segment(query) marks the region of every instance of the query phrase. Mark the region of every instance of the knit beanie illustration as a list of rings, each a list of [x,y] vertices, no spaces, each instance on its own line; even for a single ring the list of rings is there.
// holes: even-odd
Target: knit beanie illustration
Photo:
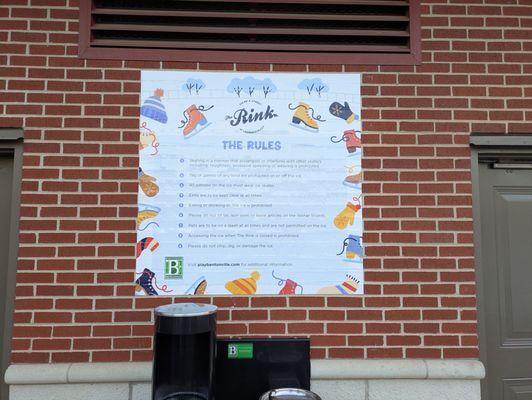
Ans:
[[[154,95],[145,100],[140,110],[140,114],[143,116],[164,124],[167,122],[167,115],[163,104],[161,98],[164,94],[164,90],[159,88],[154,91]]]

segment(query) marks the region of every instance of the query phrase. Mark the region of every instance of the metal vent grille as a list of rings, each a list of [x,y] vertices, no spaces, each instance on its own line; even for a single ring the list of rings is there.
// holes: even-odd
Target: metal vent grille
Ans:
[[[136,50],[144,50],[152,54],[156,51],[181,50],[184,54],[201,56],[201,52],[228,58],[228,53],[240,60],[239,55],[247,54],[245,58],[263,60],[265,53],[273,61],[294,59],[294,52],[300,58],[319,58],[326,63],[340,62],[336,57],[360,54],[412,55],[415,51],[414,41],[420,38],[416,35],[417,15],[413,0],[333,0],[329,1],[307,0],[259,0],[251,1],[235,0],[225,1],[201,0],[81,0],[81,44],[90,49],[113,49]]]

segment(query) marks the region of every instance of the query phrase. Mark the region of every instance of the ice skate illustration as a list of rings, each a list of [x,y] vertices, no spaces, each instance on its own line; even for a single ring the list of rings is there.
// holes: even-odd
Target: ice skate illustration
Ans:
[[[354,262],[357,256],[361,260],[363,256],[363,249],[361,243],[361,236],[355,235],[349,235],[345,240],[344,238],[343,244],[342,251],[336,255],[341,255],[345,253],[345,261]]]
[[[349,104],[345,101],[343,105],[338,102],[333,102],[330,106],[329,110],[332,115],[339,118],[345,120],[349,124],[353,123],[356,120],[360,120],[359,116],[353,113],[350,108]]]
[[[319,132],[319,126],[318,122],[326,122],[320,115],[314,115],[314,109],[307,104],[303,102],[299,102],[297,106],[288,105],[288,108],[295,111],[293,115],[291,125],[308,132]]]
[[[184,119],[180,121],[182,122],[178,129],[183,129],[183,135],[186,140],[194,136],[212,124],[207,121],[205,114],[203,113],[213,108],[215,106],[206,107],[201,104],[198,108],[194,103],[183,112]]]
[[[344,178],[343,185],[347,186],[354,189],[359,189],[361,188],[362,176],[362,172],[359,172],[355,174],[353,174],[354,167],[346,167],[348,171],[348,175]]]
[[[158,215],[161,210],[160,208],[155,206],[143,204],[138,204],[137,226],[137,230],[141,231],[145,230],[150,224],[154,224],[159,225],[154,222],[151,222],[143,227],[142,230],[140,227],[144,221],[149,219],[154,218]]]
[[[184,294],[187,295],[204,295],[207,287],[207,281],[204,276],[202,276],[196,280],[185,292]]]
[[[149,147],[153,148],[151,155],[153,156],[158,154],[159,143],[157,139],[156,133],[149,128],[148,127],[146,122],[143,122],[140,129],[139,148],[141,151]]]
[[[149,197],[153,197],[157,195],[159,191],[159,186],[155,182],[156,178],[145,173],[143,171],[141,167],[139,167],[138,172],[139,185],[142,191],[145,195]]]
[[[278,286],[283,286],[279,292],[278,294],[281,295],[291,295],[296,293],[296,289],[300,292],[296,294],[299,294],[303,294],[303,287],[294,281],[290,279],[285,279],[275,276],[274,271],[272,271],[272,277],[278,281]]]
[[[333,136],[329,139],[334,143],[338,143],[345,142],[346,148],[348,152],[348,155],[352,155],[356,154],[357,149],[361,148],[361,139],[357,135],[357,133],[361,133],[360,131],[350,130],[346,130],[340,138],[336,136]]]
[[[159,242],[152,237],[145,237],[137,242],[136,249],[136,258],[139,258],[143,251],[146,250],[153,252],[159,247]]]
[[[337,285],[322,287],[316,294],[324,294],[339,295],[337,294],[346,295],[351,295],[357,292],[360,281],[347,273],[345,280],[341,283]]]
[[[153,296],[160,295],[155,288],[165,293],[169,293],[174,290],[168,290],[167,285],[162,285],[160,288],[157,284],[155,273],[148,268],[144,268],[143,272],[141,273],[139,278],[135,281],[136,287],[136,291],[139,292],[144,291],[145,295]]]

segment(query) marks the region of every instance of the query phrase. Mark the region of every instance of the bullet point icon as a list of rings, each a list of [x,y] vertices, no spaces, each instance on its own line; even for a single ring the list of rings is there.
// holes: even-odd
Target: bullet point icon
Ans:
[[[180,193],[182,194],[179,194],[180,199],[181,198],[184,197],[184,194]]]
[[[183,207],[183,203],[179,203],[179,207]]]
[[[184,174],[182,173],[181,172],[179,176],[182,178],[184,177]]]
[[[183,237],[183,234],[179,233],[181,234],[178,234],[178,237],[181,238]]]
[[[183,217],[183,213],[181,213],[180,212],[179,217]]]
[[[181,243],[180,245],[179,243],[178,248],[182,248],[183,247]]]
[[[181,229],[183,226],[183,224],[181,223],[178,225]]]

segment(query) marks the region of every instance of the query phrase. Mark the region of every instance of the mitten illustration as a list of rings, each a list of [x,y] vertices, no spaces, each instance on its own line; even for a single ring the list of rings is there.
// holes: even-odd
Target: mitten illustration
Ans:
[[[155,177],[148,175],[143,172],[142,168],[139,167],[138,175],[139,183],[141,189],[145,195],[149,197],[153,197],[157,195],[159,191],[159,186],[155,183],[156,179]]]
[[[343,105],[341,103],[337,102],[333,102],[330,106],[329,110],[332,115],[345,120],[348,124],[351,124],[354,120],[359,118],[351,111],[349,104],[345,101]]]
[[[361,207],[360,205],[356,205],[350,202],[348,202],[343,210],[336,216],[334,220],[334,224],[337,228],[341,230],[345,229],[349,225],[353,225],[354,221],[355,214],[359,211]]]

